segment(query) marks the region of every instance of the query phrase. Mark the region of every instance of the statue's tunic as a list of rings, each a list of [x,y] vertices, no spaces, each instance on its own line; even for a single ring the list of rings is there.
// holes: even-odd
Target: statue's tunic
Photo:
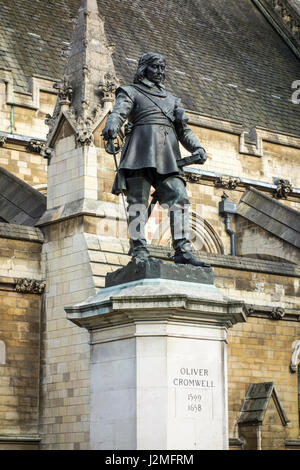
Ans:
[[[146,168],[154,168],[160,175],[175,174],[179,176],[183,174],[177,165],[177,160],[181,158],[179,142],[192,153],[201,146],[191,130],[183,119],[178,119],[180,100],[166,92],[163,85],[157,86],[145,79],[137,84],[118,88],[116,92],[116,103],[108,120],[118,131],[128,118],[127,133],[121,156],[118,175],[113,186],[113,193],[117,194],[126,189],[125,170],[136,170]]]

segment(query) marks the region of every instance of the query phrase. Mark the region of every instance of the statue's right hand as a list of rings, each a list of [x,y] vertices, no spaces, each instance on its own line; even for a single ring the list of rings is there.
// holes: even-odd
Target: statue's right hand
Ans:
[[[102,132],[102,136],[103,136],[105,140],[114,139],[117,137],[117,130],[114,126],[107,124],[103,130]]]

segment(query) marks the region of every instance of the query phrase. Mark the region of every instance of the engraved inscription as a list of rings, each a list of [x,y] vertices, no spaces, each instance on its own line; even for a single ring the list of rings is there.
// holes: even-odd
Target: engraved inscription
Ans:
[[[195,413],[198,413],[202,411],[202,406],[201,402],[202,398],[202,395],[198,394],[194,394],[190,393],[187,398],[188,402],[188,406],[187,407],[188,411]]]
[[[213,400],[214,390],[216,386],[208,368],[180,367],[172,378],[172,384],[175,390],[175,416],[180,418],[205,419],[214,419]]]
[[[178,386],[187,387],[191,387],[210,388],[214,387],[214,382],[208,378],[209,374],[208,369],[184,368],[185,367],[179,369],[179,376],[173,379],[173,385]]]

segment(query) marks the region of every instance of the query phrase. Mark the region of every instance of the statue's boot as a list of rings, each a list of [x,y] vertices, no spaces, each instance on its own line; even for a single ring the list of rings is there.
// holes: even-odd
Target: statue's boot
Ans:
[[[165,204],[169,207],[170,224],[172,239],[172,245],[175,251],[174,258],[174,262],[177,264],[189,264],[195,266],[206,267],[210,267],[209,263],[201,262],[192,252],[192,247],[189,238],[189,201],[184,182],[181,178],[172,176],[165,179],[158,187],[155,192],[155,195],[161,204]]]
[[[131,178],[127,178],[127,195],[129,222],[130,249],[128,254],[130,255],[138,260],[146,259],[150,257],[145,236],[145,226],[147,219],[147,209],[150,189],[151,185],[147,180],[142,177],[133,177]]]
[[[177,264],[190,264],[194,266],[205,267],[210,267],[210,264],[199,260],[192,252],[192,248],[191,244],[189,240],[189,215],[188,210],[183,210],[179,208],[170,211],[170,225],[172,236],[173,243],[173,247],[175,251],[174,258],[174,262]]]

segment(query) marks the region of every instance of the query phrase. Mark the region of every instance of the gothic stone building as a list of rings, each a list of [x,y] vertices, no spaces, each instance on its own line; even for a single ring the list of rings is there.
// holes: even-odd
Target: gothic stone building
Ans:
[[[88,332],[67,320],[64,306],[83,301],[103,288],[106,274],[128,263],[128,242],[125,217],[119,198],[111,194],[115,161],[104,151],[101,134],[106,118],[112,108],[116,86],[131,83],[140,55],[150,50],[163,53],[167,59],[167,90],[180,98],[189,116],[189,124],[207,151],[207,163],[203,166],[186,167],[187,186],[191,202],[191,226],[194,250],[213,266],[216,287],[232,299],[243,300],[247,307],[247,321],[234,325],[228,332],[228,393],[229,445],[231,449],[299,449],[300,271],[300,0],[146,0],[16,0],[12,2],[0,0],[0,432],[0,449],[90,449],[90,349]],[[169,231],[164,212],[158,207],[147,225],[152,255],[168,260],[171,252]],[[221,212],[219,202],[226,204]]]

